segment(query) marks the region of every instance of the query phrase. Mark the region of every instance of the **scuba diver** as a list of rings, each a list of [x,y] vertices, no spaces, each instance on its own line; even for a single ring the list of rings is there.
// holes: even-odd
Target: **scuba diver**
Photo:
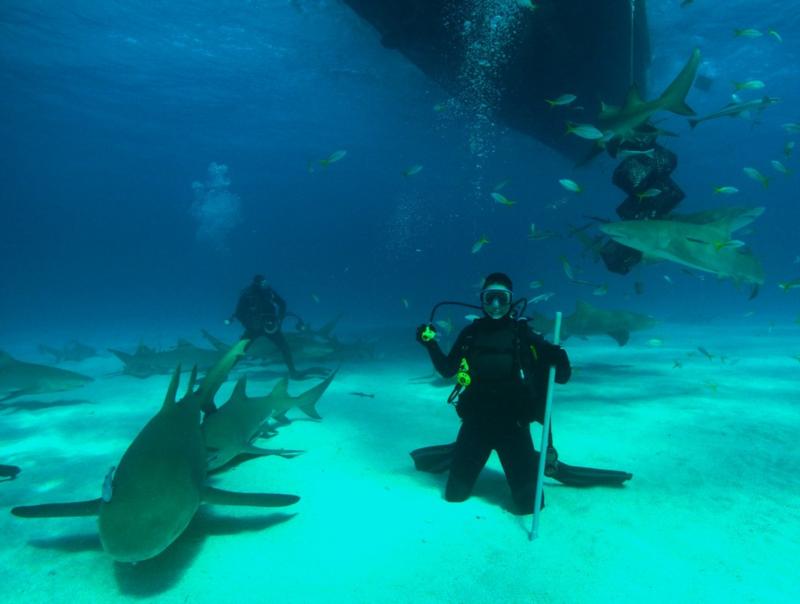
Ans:
[[[461,331],[449,353],[445,355],[436,340],[432,317],[441,304],[473,305],[445,302],[435,306],[428,323],[417,327],[417,339],[427,350],[436,370],[444,377],[458,376],[457,383],[447,402],[454,403],[462,423],[455,443],[417,449],[411,453],[417,469],[437,473],[450,469],[444,499],[455,503],[466,500],[493,450],[497,451],[509,485],[517,514],[533,514],[539,455],[534,448],[529,423],[536,421],[543,423],[549,368],[555,366],[555,383],[566,384],[572,374],[566,350],[549,342],[530,328],[518,308],[526,299],[512,302],[512,280],[504,273],[493,273],[485,278],[480,295],[481,306],[484,316],[476,319]],[[551,432],[544,474],[570,485],[620,484],[632,477],[630,473],[572,466],[559,462]]]
[[[286,316],[292,314],[287,312],[287,306],[285,300],[270,287],[263,275],[257,274],[253,279],[252,283],[241,292],[233,317],[237,319],[246,329],[240,339],[250,339],[245,350],[249,349],[258,337],[267,337],[279,350],[288,369],[290,379],[301,380],[316,376],[323,377],[330,373],[329,369],[322,367],[314,367],[300,371],[295,367],[290,347],[281,329],[282,323]],[[299,330],[305,330],[305,324],[297,317]],[[225,323],[230,323],[232,319],[228,319]]]

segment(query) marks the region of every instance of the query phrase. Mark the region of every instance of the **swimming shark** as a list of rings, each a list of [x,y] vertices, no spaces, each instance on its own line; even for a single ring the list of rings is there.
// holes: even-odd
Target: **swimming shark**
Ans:
[[[108,350],[124,363],[123,373],[136,377],[144,378],[160,374],[168,374],[178,365],[191,367],[196,366],[199,371],[206,371],[219,361],[224,351],[201,348],[184,339],[180,339],[173,348],[162,350],[156,350],[145,345],[141,344],[133,354],[114,349]]]
[[[123,455],[116,470],[109,472],[104,483],[102,497],[85,501],[14,507],[10,512],[16,516],[29,518],[38,517],[98,516],[100,540],[105,551],[115,560],[123,562],[136,562],[155,557],[166,549],[185,529],[202,503],[245,506],[270,507],[291,505],[300,499],[294,495],[231,492],[213,488],[205,484],[208,468],[207,451],[200,426],[201,409],[210,403],[232,367],[243,352],[246,340],[235,346],[210,370],[199,387],[195,388],[196,369],[192,374],[185,396],[176,404],[180,375],[179,366],[173,373],[162,407],[137,435]]]
[[[58,363],[65,361],[81,361],[98,355],[97,350],[89,345],[83,344],[75,340],[72,340],[59,349],[49,346],[43,344],[38,347],[39,352],[53,356]]]
[[[762,284],[764,280],[763,268],[758,260],[741,241],[732,239],[732,234],[753,221],[764,212],[764,207],[748,208],[727,208],[686,217],[673,216],[668,220],[632,220],[602,224],[600,230],[619,243],[642,252],[647,259],[668,260],[695,269],[712,273],[721,278],[729,278],[738,283]]]
[[[628,342],[631,332],[649,329],[657,325],[658,321],[654,317],[624,310],[605,310],[597,308],[584,301],[577,301],[575,312],[571,315],[564,317],[561,327],[561,339],[565,340],[571,336],[586,337],[596,335],[607,335],[615,340],[621,347]],[[546,333],[552,330],[554,322],[540,314],[535,313],[531,321],[531,325],[537,332]]]
[[[699,123],[721,117],[747,117],[751,111],[761,112],[768,107],[779,102],[780,99],[773,97],[765,96],[762,98],[744,102],[732,102],[727,105],[721,110],[699,118],[691,118],[688,120],[691,128],[694,129]]]
[[[94,380],[91,377],[67,370],[29,362],[19,361],[6,352],[0,351],[0,393],[6,393],[0,400],[5,401],[16,397],[39,394],[65,391],[80,387]]]
[[[659,97],[650,101],[642,100],[635,85],[630,87],[625,103],[621,108],[610,106],[604,104],[598,118],[598,128],[606,134],[605,140],[612,138],[619,138],[625,140],[633,137],[639,128],[646,125],[651,117],[659,111],[668,111],[679,115],[690,116],[696,115],[695,111],[688,106],[685,99],[692,86],[700,63],[701,55],[699,49],[695,49],[681,71],[662,93]]]
[[[290,396],[288,392],[288,379],[283,378],[275,385],[270,394],[264,396],[248,397],[246,393],[246,376],[241,377],[227,402],[214,412],[205,415],[202,425],[205,443],[209,451],[209,471],[223,466],[240,454],[263,455],[279,455],[285,457],[291,457],[302,451],[263,449],[252,444],[262,431],[264,424],[272,417],[283,416],[290,408],[297,407],[311,418],[322,419],[314,407],[334,378],[335,371],[321,383],[295,397]]]

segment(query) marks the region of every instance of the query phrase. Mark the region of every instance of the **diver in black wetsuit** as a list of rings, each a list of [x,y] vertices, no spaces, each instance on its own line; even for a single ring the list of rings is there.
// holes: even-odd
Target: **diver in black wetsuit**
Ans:
[[[258,337],[265,337],[275,344],[280,352],[289,371],[290,379],[304,379],[314,376],[323,376],[328,374],[330,370],[315,367],[302,371],[296,369],[288,342],[281,330],[281,325],[287,313],[287,306],[285,300],[280,296],[268,285],[264,276],[259,274],[255,276],[251,284],[241,292],[234,315],[246,329],[240,339],[249,339],[248,349]]]
[[[485,316],[474,321],[462,330],[449,354],[445,355],[435,340],[422,337],[426,330],[432,329],[431,325],[421,325],[417,330],[417,340],[426,347],[437,371],[446,378],[467,371],[470,383],[459,393],[456,411],[462,421],[449,466],[450,471],[445,493],[446,500],[455,502],[467,499],[492,450],[497,451],[511,490],[517,513],[528,514],[534,511],[538,455],[533,446],[529,424],[534,420],[542,421],[549,366],[556,366],[555,381],[563,385],[570,379],[571,367],[567,354],[562,348],[548,342],[511,313],[512,281],[504,273],[493,273],[484,280],[481,296],[481,303]]]

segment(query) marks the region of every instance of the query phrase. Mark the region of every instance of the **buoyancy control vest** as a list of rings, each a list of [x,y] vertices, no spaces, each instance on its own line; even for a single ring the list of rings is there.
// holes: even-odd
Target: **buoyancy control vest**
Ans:
[[[541,370],[542,363],[538,362],[540,353],[530,337],[527,322],[518,320],[504,320],[502,324],[496,325],[476,321],[466,335],[460,354],[468,361],[471,384],[460,395],[456,408],[460,417],[507,417],[528,422],[539,420],[542,414],[540,409],[546,384],[547,369]]]

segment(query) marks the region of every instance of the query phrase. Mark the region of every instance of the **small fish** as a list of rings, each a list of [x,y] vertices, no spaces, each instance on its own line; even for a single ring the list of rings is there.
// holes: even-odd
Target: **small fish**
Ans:
[[[663,190],[656,188],[650,188],[640,193],[636,194],[640,202],[644,199],[655,197],[661,194]]]
[[[768,29],[768,34],[774,38],[779,42],[782,44],[783,40],[780,34],[775,30],[771,28]]]
[[[792,134],[800,134],[800,123],[794,122],[785,123],[781,126],[787,133]]]
[[[405,309],[408,309],[409,307],[409,303],[408,299],[404,298],[402,298],[401,301],[402,304]]]
[[[663,340],[659,338],[652,338],[647,341],[648,346],[653,347],[661,347],[663,344]]]
[[[532,11],[534,11],[539,8],[538,7],[532,0],[516,0],[517,3],[520,7],[525,8]]]
[[[697,350],[707,358],[711,361],[713,360],[714,356],[710,353],[703,347],[697,347]]]
[[[409,177],[417,174],[423,169],[423,165],[416,164],[409,167],[403,171],[403,176]]]
[[[543,285],[543,281],[539,280],[534,280],[529,283],[529,288],[532,289],[538,289],[542,287]]]
[[[551,106],[549,107],[561,106],[565,106],[569,105],[574,102],[577,98],[577,96],[573,94],[565,93],[553,100],[545,99],[545,102]]]
[[[480,318],[478,315],[474,314],[469,314],[464,316],[465,320],[472,322]]]
[[[744,246],[745,245],[744,241],[731,239],[732,240],[720,241],[716,241],[712,244],[716,251],[719,251],[726,248],[736,249]]]
[[[528,237],[531,240],[536,241],[548,239],[556,236],[556,233],[547,230],[539,229],[537,230],[534,223],[531,223],[529,232]]]
[[[747,311],[747,312],[743,314],[744,319],[745,318],[748,318],[754,316],[756,312],[752,311]]]
[[[749,80],[744,82],[734,82],[735,89],[738,91],[743,90],[757,90],[765,88],[765,83],[760,80]]]
[[[663,275],[664,280],[669,284],[672,285],[674,285],[673,280],[667,275]]]
[[[789,175],[791,172],[783,163],[777,160],[771,160],[771,165],[776,171],[785,175]]]
[[[349,393],[351,395],[360,397],[373,399],[375,398],[375,394],[371,393],[367,393],[356,391],[354,391]]]
[[[472,254],[475,254],[479,252],[485,244],[488,244],[489,242],[488,238],[484,235],[482,235],[479,240],[475,242],[472,246],[471,251]]]
[[[739,189],[733,186],[718,186],[714,188],[714,194],[718,194],[729,195],[738,193]]]
[[[498,192],[502,190],[504,188],[510,183],[510,179],[504,179],[494,185],[493,190],[494,192]]]
[[[574,181],[570,179],[563,178],[558,181],[561,186],[565,189],[572,192],[577,193],[582,193],[583,190],[579,184]]]
[[[781,282],[777,285],[785,292],[783,293],[788,293],[790,290],[800,288],[800,277],[789,281]]]
[[[547,301],[555,295],[555,292],[547,292],[530,299],[528,303],[534,304],[538,304],[538,303]]]
[[[759,30],[754,28],[747,28],[745,29],[735,29],[734,32],[735,37],[754,38],[762,37],[763,33]]]
[[[320,303],[320,298],[315,294],[311,294],[311,296],[314,302],[318,304]]]
[[[510,207],[516,204],[516,201],[510,200],[500,193],[498,192],[491,192],[491,196],[495,202],[505,206]]]
[[[756,181],[762,184],[763,188],[768,188],[769,184],[769,179],[763,175],[760,171],[755,168],[751,167],[746,167],[742,170],[747,176]]]
[[[593,295],[598,296],[603,296],[607,294],[608,292],[608,285],[606,284],[602,284],[594,289],[592,293]]]
[[[593,125],[589,124],[579,124],[568,122],[567,123],[566,133],[574,135],[587,140],[599,140],[604,138],[605,134]]]
[[[682,363],[679,359],[675,359],[673,362],[673,369],[676,368],[681,368],[683,367]]]
[[[795,146],[795,141],[787,141],[784,146],[783,153],[784,151],[784,155],[788,160],[792,156]]]
[[[566,257],[562,255],[560,258],[564,272],[569,280],[574,281],[574,273],[572,268]]]
[[[440,113],[444,111],[446,108],[446,104],[442,102],[440,102],[435,104],[434,103],[433,108],[434,112]]]
[[[442,329],[444,333],[448,335],[452,333],[453,329],[453,322],[448,318],[443,320],[438,320],[434,323]]]
[[[616,157],[619,159],[626,159],[629,157],[645,156],[651,159],[655,159],[655,148],[645,150],[627,149],[622,149],[618,151]]]
[[[339,161],[344,158],[347,154],[347,150],[337,150],[330,155],[327,159],[319,160],[319,163],[325,167],[327,167],[331,164]]]

